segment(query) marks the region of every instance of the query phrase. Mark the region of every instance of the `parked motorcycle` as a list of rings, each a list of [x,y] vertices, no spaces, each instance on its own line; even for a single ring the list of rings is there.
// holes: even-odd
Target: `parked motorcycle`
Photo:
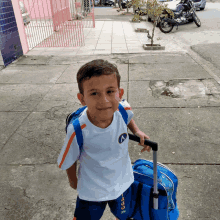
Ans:
[[[174,17],[172,17],[169,13],[165,11],[164,13],[168,15],[167,17],[163,17],[159,18],[159,28],[163,33],[167,33],[171,32],[174,26],[177,26],[177,30],[179,25],[185,24],[189,22],[192,19],[199,28],[201,26],[201,22],[197,15],[196,16],[194,4],[191,0],[181,0],[181,1],[177,6],[176,10],[173,11],[174,15]]]
[[[114,1],[112,0],[105,0],[104,6],[105,5],[106,6],[110,6],[114,5]]]

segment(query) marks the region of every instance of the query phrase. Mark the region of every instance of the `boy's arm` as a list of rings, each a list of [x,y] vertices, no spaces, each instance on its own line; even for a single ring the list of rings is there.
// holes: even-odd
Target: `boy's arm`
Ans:
[[[130,129],[133,134],[135,134],[139,129],[135,123],[133,119],[132,118],[129,124],[128,125],[129,130]]]
[[[77,164],[77,160],[71,167],[66,170],[68,177],[70,185],[72,188],[77,189],[77,178],[76,174]]]
[[[139,137],[140,137],[140,141],[139,145],[140,145],[144,147],[141,151],[142,152],[146,151],[146,149],[149,153],[151,148],[149,146],[145,145],[144,144],[144,140],[146,139],[150,139],[149,136],[147,136],[144,132],[140,131],[136,124],[135,123],[133,119],[131,119],[131,120],[127,127],[131,130],[132,133]]]

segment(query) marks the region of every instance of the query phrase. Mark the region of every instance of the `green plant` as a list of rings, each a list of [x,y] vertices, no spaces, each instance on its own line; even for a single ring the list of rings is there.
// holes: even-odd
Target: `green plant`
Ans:
[[[132,5],[135,9],[140,8],[144,5],[142,1],[143,0],[133,0],[129,3],[130,5],[128,6]],[[137,14],[136,13],[132,19],[132,21],[137,21],[141,20],[140,17],[143,12],[141,9]]]
[[[168,4],[158,3],[157,0],[148,0],[147,3],[147,12],[148,16],[149,16],[153,18],[153,27],[151,37],[150,35],[151,41],[151,46],[153,45],[154,39],[154,34],[155,28],[158,22],[160,22],[160,17],[165,16],[163,17],[167,17],[169,13],[170,16],[174,16],[173,11],[168,8],[167,5]]]

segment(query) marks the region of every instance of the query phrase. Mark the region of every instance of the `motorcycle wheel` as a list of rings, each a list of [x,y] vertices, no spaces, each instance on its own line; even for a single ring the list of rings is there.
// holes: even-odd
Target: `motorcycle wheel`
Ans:
[[[201,22],[197,15],[194,13],[193,15],[193,19],[196,25],[199,27],[201,26]]]
[[[159,23],[159,28],[163,33],[167,33],[171,32],[174,26],[174,25],[171,24],[165,21],[164,20],[163,18]]]

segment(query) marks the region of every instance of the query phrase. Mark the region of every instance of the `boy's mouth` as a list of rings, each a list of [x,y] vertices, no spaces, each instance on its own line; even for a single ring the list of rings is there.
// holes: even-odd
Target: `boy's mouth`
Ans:
[[[101,108],[97,110],[106,110],[111,108],[112,107],[108,107],[106,108]]]

